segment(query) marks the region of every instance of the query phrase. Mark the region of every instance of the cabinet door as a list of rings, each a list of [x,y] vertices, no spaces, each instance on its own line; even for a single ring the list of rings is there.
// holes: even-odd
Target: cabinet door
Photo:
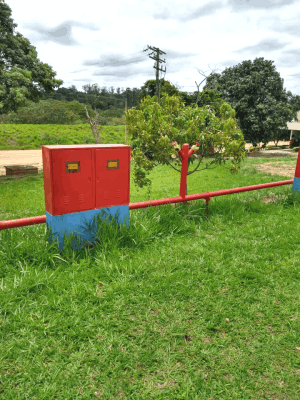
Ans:
[[[96,168],[96,209],[112,206],[125,205],[129,204],[129,184],[130,164],[129,155],[130,148],[104,148],[95,150]]]
[[[95,208],[95,200],[92,167],[92,149],[64,149],[62,150],[52,150],[53,189],[54,215],[58,215],[89,210]]]

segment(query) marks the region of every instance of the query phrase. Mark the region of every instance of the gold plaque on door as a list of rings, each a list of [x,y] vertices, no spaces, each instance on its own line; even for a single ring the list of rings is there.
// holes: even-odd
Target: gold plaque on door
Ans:
[[[119,160],[107,160],[107,170],[118,169],[119,169]]]

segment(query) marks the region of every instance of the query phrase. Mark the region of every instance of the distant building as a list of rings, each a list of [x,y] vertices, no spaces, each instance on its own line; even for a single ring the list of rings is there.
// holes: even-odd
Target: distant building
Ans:
[[[290,131],[290,144],[292,147],[296,147],[300,145],[300,111],[297,112],[298,122],[293,120],[292,122],[287,123],[288,128]]]
[[[300,110],[299,112],[298,110],[297,115],[299,121],[298,122],[293,120],[292,122],[288,122],[287,125],[289,130],[294,131],[300,131]]]

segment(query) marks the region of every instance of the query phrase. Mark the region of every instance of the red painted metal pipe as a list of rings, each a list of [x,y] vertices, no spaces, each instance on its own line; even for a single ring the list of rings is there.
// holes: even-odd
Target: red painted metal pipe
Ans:
[[[0,230],[11,228],[27,226],[37,224],[45,223],[46,221],[46,214],[42,216],[30,217],[11,220],[8,220],[0,221]]]
[[[256,185],[241,187],[230,189],[225,189],[217,191],[207,192],[195,194],[187,195],[183,197],[180,196],[176,197],[154,200],[132,203],[129,204],[129,209],[146,208],[144,207],[173,203],[200,199],[204,199],[212,197],[242,192],[255,190],[270,187],[280,186],[294,183],[293,182],[293,178],[292,180],[287,180]]]
[[[139,202],[129,204],[129,210],[143,208],[150,206],[154,206],[172,203],[184,202],[193,200],[202,199],[206,199],[206,203],[208,203],[208,199],[212,197],[255,190],[260,189],[291,184],[293,183],[293,179],[287,180],[256,185],[241,187],[230,189],[225,189],[216,191],[201,193],[175,197]],[[34,217],[24,218],[12,220],[0,221],[0,230],[11,228],[31,225],[45,223],[46,221],[46,216],[38,216]]]

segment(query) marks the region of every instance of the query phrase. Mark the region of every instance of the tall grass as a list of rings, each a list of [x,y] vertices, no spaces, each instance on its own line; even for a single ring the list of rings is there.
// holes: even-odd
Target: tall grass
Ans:
[[[209,220],[205,220],[205,200],[197,201],[130,211],[130,230],[113,222],[109,225],[98,218],[97,242],[76,252],[70,248],[70,237],[60,255],[53,242],[50,246],[44,224],[0,231],[0,308],[1,312],[0,347],[0,398],[9,399],[269,399],[298,399],[300,370],[299,306],[300,302],[299,244],[300,230],[299,196],[292,193],[291,185],[212,198],[209,207]],[[2,220],[44,214],[43,180],[40,175],[17,180],[8,179],[0,183],[0,209]],[[188,176],[188,194],[288,179],[281,176],[259,173],[253,165],[258,159],[246,160],[240,175],[232,175],[223,167]],[[153,186],[149,194],[145,188],[138,191],[131,180],[130,202],[176,196],[179,192],[180,173],[161,165],[152,172]],[[278,159],[287,163],[297,160]]]

